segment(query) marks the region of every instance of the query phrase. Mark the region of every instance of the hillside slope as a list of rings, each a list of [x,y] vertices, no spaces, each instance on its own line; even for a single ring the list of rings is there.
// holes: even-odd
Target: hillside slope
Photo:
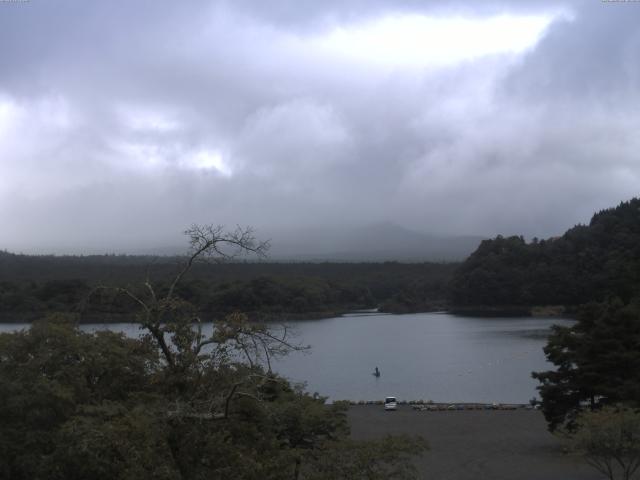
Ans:
[[[578,305],[590,301],[599,301],[613,295],[626,302],[640,292],[640,199],[635,198],[612,208],[595,213],[588,225],[578,225],[570,229],[561,237],[527,242],[521,237],[501,237],[483,241],[475,252],[456,270],[451,285],[451,299],[455,306],[489,306]]]

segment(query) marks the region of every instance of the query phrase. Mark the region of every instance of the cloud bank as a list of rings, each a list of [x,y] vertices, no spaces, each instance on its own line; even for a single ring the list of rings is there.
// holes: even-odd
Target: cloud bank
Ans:
[[[421,231],[439,234],[497,234],[556,235],[575,223],[588,221],[591,212],[636,195],[640,184],[640,109],[640,53],[640,4],[596,2],[482,2],[375,1],[309,2],[277,1],[135,2],[30,1],[0,4],[0,42],[4,45],[0,81],[0,248],[19,251],[121,251],[179,243],[179,232],[193,222],[249,224],[272,235],[297,228],[340,228],[390,221]]]

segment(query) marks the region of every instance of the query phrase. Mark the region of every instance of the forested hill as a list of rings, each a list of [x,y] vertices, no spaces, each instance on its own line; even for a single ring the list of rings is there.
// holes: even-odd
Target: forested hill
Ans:
[[[237,310],[258,316],[305,318],[328,316],[355,309],[380,307],[383,311],[401,312],[446,309],[447,287],[456,264],[428,263],[282,263],[240,262],[236,263],[202,263],[196,264],[179,288],[179,296],[198,305],[205,317],[213,317]],[[38,317],[47,312],[60,311],[76,311],[80,306],[90,313],[89,322],[99,316],[101,321],[120,321],[120,316],[135,311],[136,305],[123,298],[105,298],[89,294],[97,284],[142,289],[147,278],[161,291],[174,278],[185,257],[105,256],[39,256],[17,255],[0,251],[0,321],[18,321]]]
[[[610,296],[616,296],[626,302],[640,292],[640,199],[635,198],[614,208],[601,211],[595,214],[588,225],[579,225],[570,229],[561,237],[527,242],[521,237],[501,237],[483,241],[475,252],[457,268],[451,284],[452,303],[457,306],[509,306],[564,305],[573,306],[592,301],[600,301]]]

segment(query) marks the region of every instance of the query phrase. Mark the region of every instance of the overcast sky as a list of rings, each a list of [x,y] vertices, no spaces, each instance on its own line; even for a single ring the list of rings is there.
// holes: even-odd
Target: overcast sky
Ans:
[[[638,195],[640,175],[640,2],[566,1],[286,0],[172,1],[153,0],[65,1],[0,1],[0,247],[15,251],[118,251],[177,244],[180,232],[191,223],[249,224],[269,233],[296,228],[357,226],[389,221],[417,230],[439,234],[521,234],[544,237],[560,234],[573,224],[588,222],[592,212]]]

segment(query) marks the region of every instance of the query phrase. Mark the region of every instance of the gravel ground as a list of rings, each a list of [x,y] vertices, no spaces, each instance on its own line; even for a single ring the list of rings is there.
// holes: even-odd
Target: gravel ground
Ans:
[[[432,412],[412,410],[410,406],[400,406],[396,412],[385,412],[382,406],[377,405],[351,406],[349,416],[353,437],[357,439],[377,438],[389,434],[422,435],[430,443],[430,450],[422,457],[416,460],[421,479],[438,480],[600,480],[604,477],[578,457],[562,453],[562,444],[546,430],[546,424],[541,412],[532,410],[498,411],[444,411]]]

